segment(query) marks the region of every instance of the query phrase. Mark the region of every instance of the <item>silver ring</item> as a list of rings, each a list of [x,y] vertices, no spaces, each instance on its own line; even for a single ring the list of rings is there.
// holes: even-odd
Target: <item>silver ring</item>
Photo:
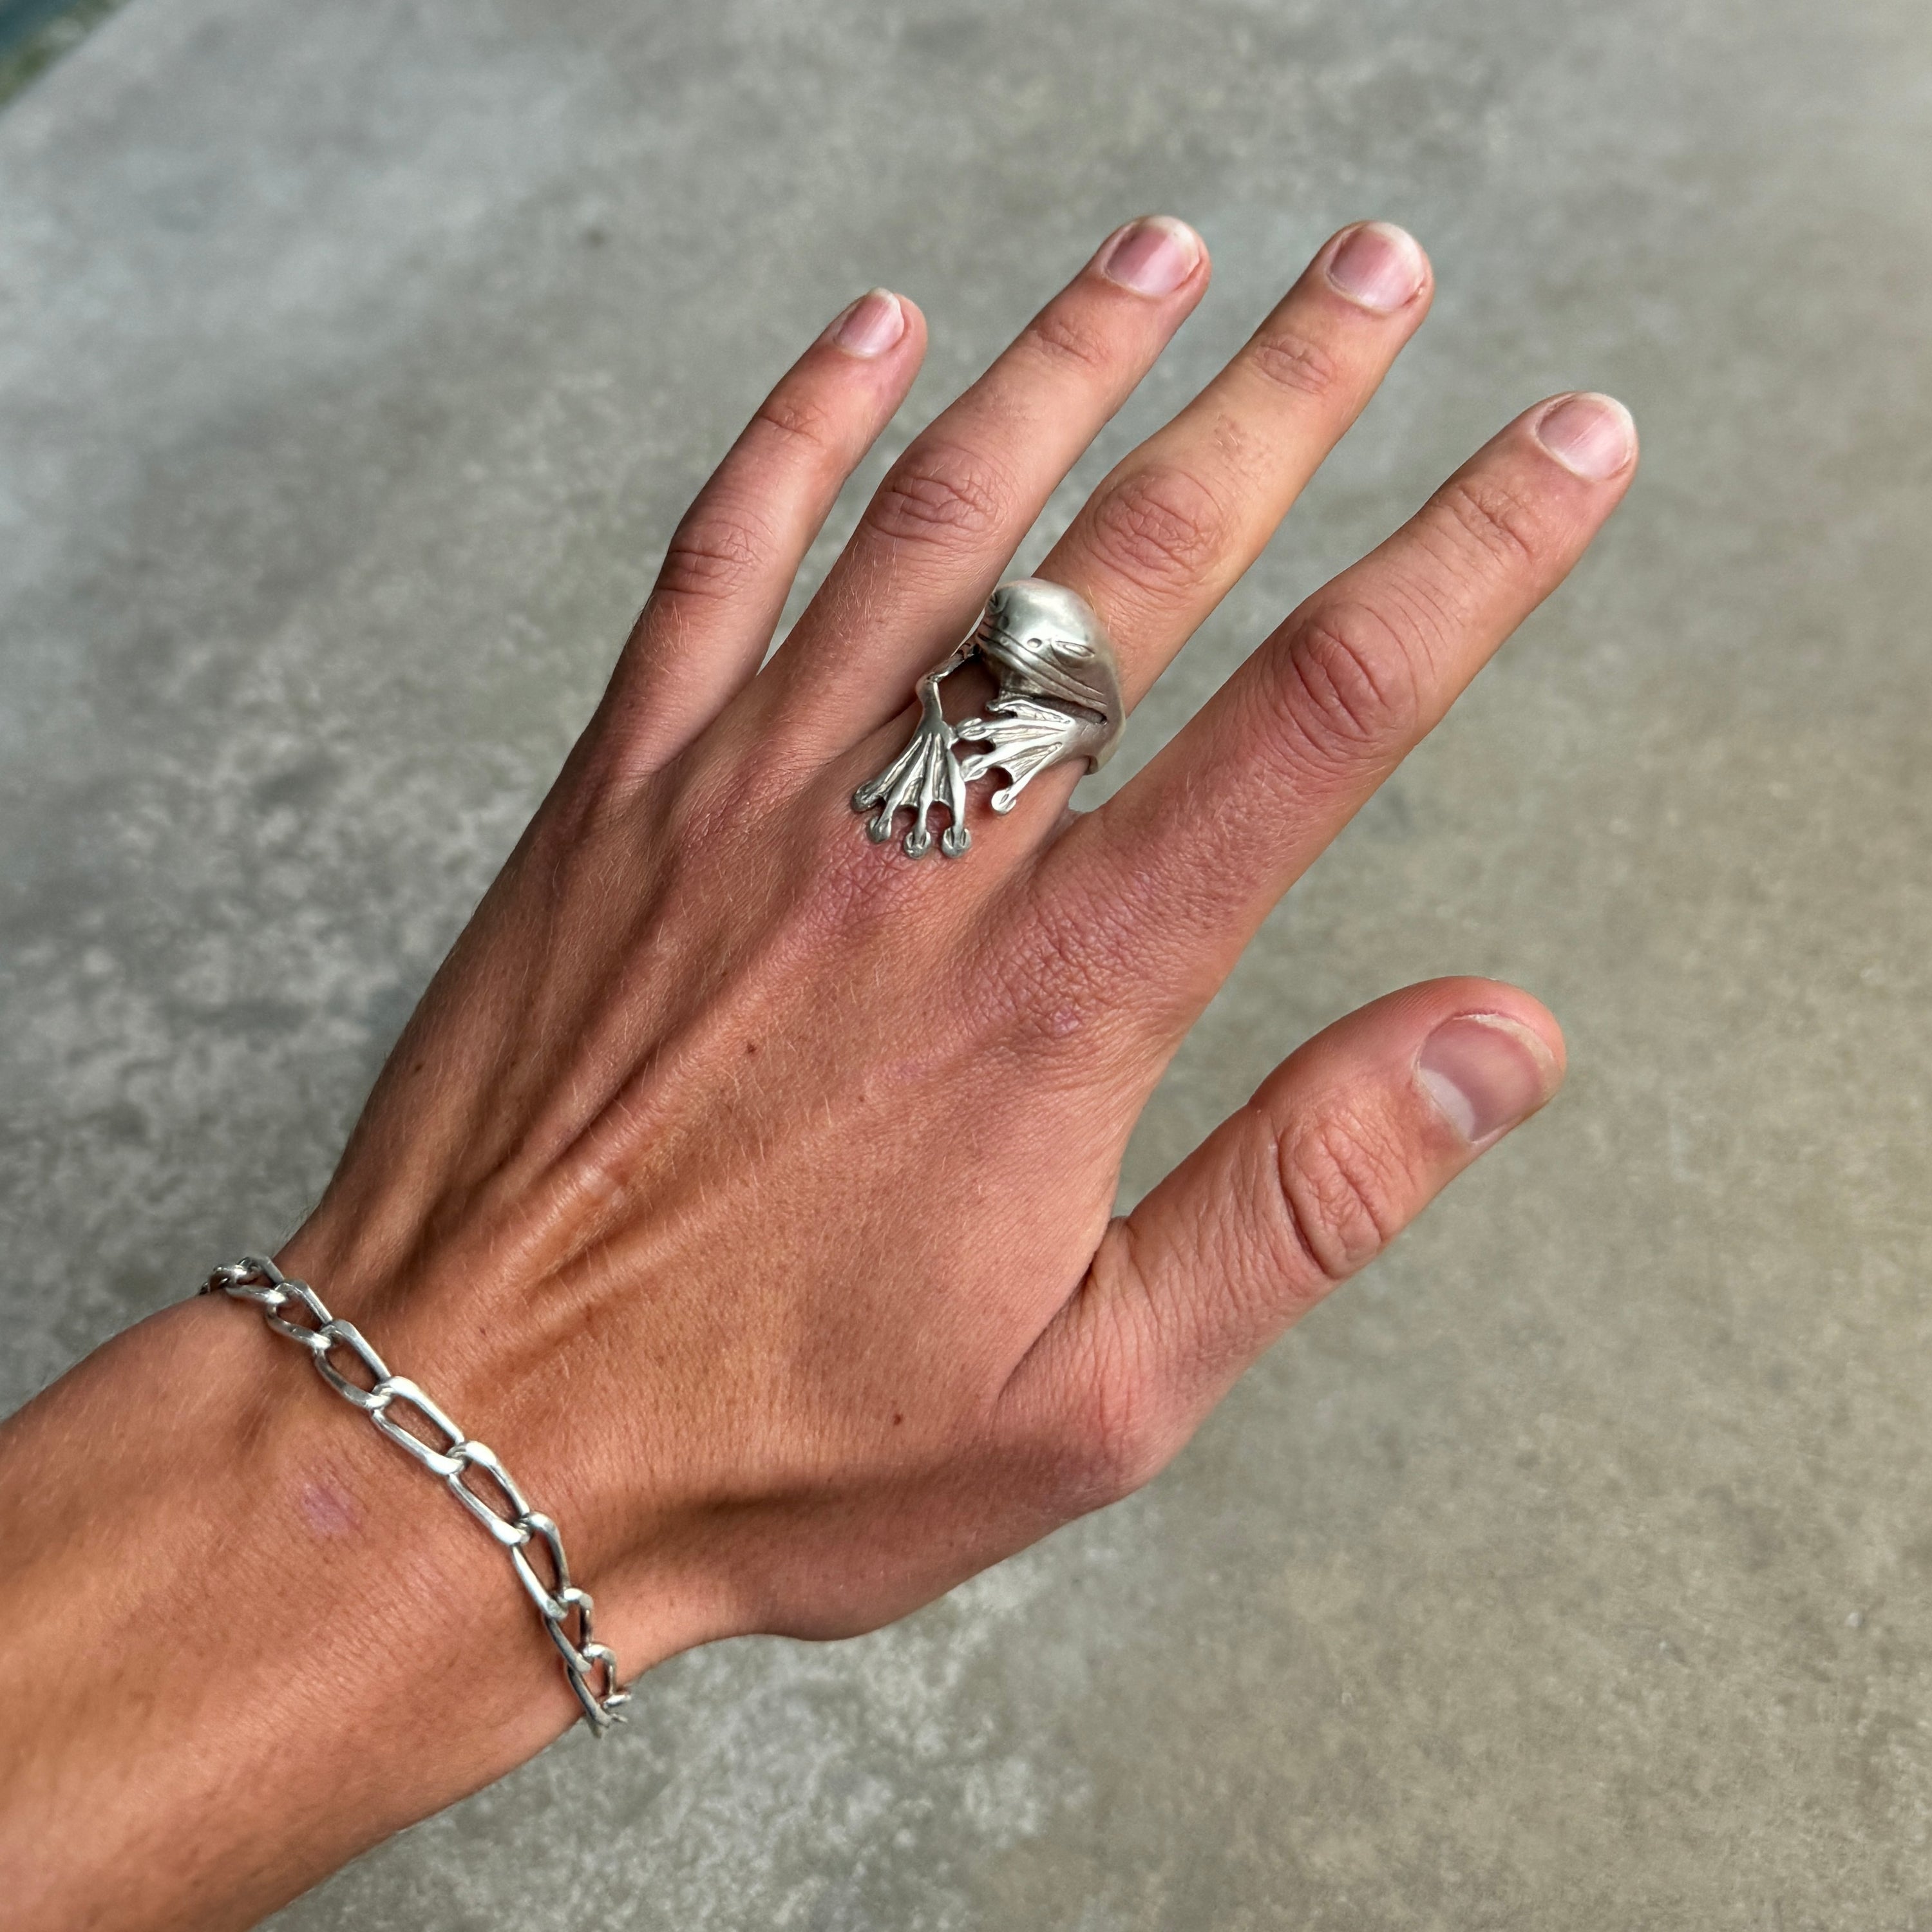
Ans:
[[[871,815],[866,832],[876,844],[891,838],[901,810],[914,814],[902,848],[912,858],[923,856],[935,844],[928,819],[936,806],[944,808],[950,820],[935,842],[943,855],[957,858],[969,848],[966,786],[988,772],[1004,772],[1008,782],[988,800],[995,813],[1010,812],[1024,787],[1044,769],[1076,758],[1096,770],[1114,749],[1125,721],[1118,662],[1102,624],[1090,605],[1073,590],[1044,579],[1012,578],[998,586],[968,638],[915,686],[922,714],[910,744],[886,770],[854,793],[853,809]],[[982,716],[950,724],[944,716],[937,688],[941,680],[976,658],[992,675],[998,690]],[[959,745],[981,747],[960,754]]]

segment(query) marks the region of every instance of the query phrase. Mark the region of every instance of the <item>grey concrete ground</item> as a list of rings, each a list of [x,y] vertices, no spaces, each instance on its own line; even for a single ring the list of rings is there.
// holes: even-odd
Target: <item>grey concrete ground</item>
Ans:
[[[1289,529],[1135,720],[1129,767],[1174,728],[1282,610],[1396,521],[1460,454],[1539,392],[1589,384],[1626,397],[1647,436],[1644,478],[1598,552],[1281,911],[1186,1048],[1132,1150],[1128,1192],[1145,1188],[1305,1033],[1364,997],[1445,970],[1517,978],[1567,1022],[1575,1071],[1563,1100],[1259,1366],[1162,1481],[887,1634],[831,1649],[748,1642],[680,1659],[644,1684],[640,1723],[600,1751],[580,1737],[291,1907],[285,1932],[608,1928],[1727,1928],[1932,1926],[1932,1198],[1924,1180],[1932,1034],[1932,33],[1922,0],[988,0],[977,5],[597,0],[136,0],[0,115],[0,1195],[8,1404],[229,1252],[285,1232],[317,1189],[385,1046],[586,714],[674,514],[772,374],[854,292],[883,280],[926,304],[936,346],[896,447],[1116,221],[1147,206],[1191,217],[1217,253],[1216,292],[1060,503],[1216,365],[1328,230],[1361,213],[1408,223],[1438,264],[1436,318]]]

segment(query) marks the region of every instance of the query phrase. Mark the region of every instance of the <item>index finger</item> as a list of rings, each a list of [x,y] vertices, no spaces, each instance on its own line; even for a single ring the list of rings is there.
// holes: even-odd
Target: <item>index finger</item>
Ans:
[[[1142,773],[1043,853],[1031,880],[1033,925],[1056,959],[1075,964],[1100,998],[1156,1031],[1178,1035],[1204,1005],[1268,911],[1418,742],[1432,728],[1496,648],[1568,574],[1629,486],[1638,454],[1634,425],[1623,405],[1604,395],[1569,394],[1545,400],[1511,424],[1452,477],[1400,532],[1306,600]]]

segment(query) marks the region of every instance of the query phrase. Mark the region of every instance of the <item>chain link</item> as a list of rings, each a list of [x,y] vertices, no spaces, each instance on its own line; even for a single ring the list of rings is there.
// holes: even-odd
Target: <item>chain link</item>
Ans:
[[[251,1256],[214,1270],[200,1292],[219,1293],[257,1306],[269,1326],[302,1346],[323,1381],[368,1417],[380,1432],[439,1478],[508,1554],[519,1582],[535,1605],[593,1733],[600,1736],[622,1717],[631,1694],[620,1688],[615,1654],[593,1639],[592,1598],[572,1583],[560,1532],[550,1518],[532,1509],[494,1452],[472,1440],[412,1381],[392,1373],[352,1324],[335,1318],[308,1284],[284,1276],[271,1259]],[[367,1387],[344,1372],[331,1357],[358,1367],[370,1379]],[[429,1440],[399,1417],[436,1432]],[[482,1486],[472,1486],[471,1472],[478,1472]],[[544,1568],[530,1559],[534,1547]]]

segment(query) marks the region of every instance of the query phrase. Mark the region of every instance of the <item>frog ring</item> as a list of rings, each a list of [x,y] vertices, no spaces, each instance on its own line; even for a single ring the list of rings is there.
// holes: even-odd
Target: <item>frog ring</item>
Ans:
[[[866,831],[875,844],[890,839],[902,809],[914,814],[902,848],[912,858],[923,856],[936,843],[928,819],[937,805],[950,818],[936,842],[944,856],[958,858],[968,849],[971,836],[966,823],[966,786],[997,770],[1008,779],[988,800],[994,813],[1009,813],[1029,782],[1047,767],[1078,758],[1096,770],[1114,749],[1125,719],[1117,658],[1102,623],[1088,603],[1071,589],[1040,578],[1013,578],[997,586],[969,636],[915,686],[922,714],[909,745],[886,770],[854,793],[853,809],[872,814]],[[982,716],[950,724],[943,714],[938,688],[941,680],[976,658],[994,676],[998,690]]]

